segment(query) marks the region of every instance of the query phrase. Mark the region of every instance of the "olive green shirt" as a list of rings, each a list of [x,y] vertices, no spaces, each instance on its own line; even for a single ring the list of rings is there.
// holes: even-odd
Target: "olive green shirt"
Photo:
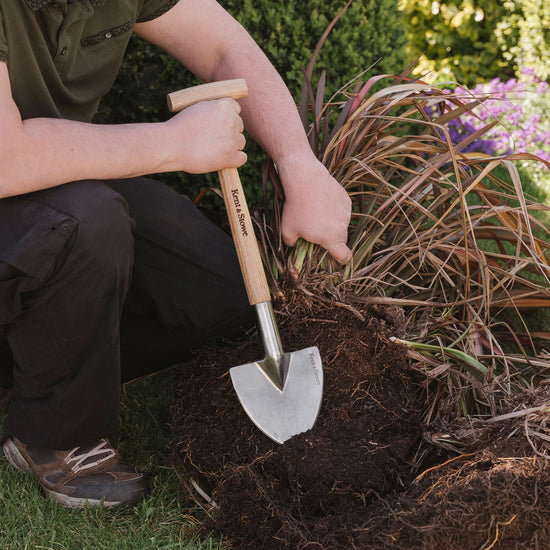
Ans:
[[[7,63],[13,97],[23,118],[42,117],[64,118],[83,121],[91,121],[103,96],[109,91],[118,73],[134,24],[154,19],[169,10],[179,0],[0,0],[0,62]]]

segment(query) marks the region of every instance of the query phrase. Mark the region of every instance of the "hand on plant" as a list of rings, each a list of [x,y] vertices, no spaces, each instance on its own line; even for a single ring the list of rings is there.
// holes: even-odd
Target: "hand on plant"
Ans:
[[[348,263],[351,258],[351,251],[347,245],[348,229],[351,216],[351,200],[345,189],[331,176],[326,168],[312,154],[305,158],[301,156],[290,162],[278,162],[278,168],[285,191],[285,200],[282,221],[282,236],[287,245],[294,246],[299,238],[321,245],[340,263]]]

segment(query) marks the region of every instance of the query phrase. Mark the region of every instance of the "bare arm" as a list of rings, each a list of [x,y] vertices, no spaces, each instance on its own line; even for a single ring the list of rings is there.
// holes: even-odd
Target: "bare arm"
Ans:
[[[22,120],[11,94],[7,66],[0,62],[0,198],[29,192],[81,179],[112,179],[167,171],[208,172],[242,165],[246,159],[239,104],[231,99],[194,105],[164,123],[112,125],[97,125],[65,120],[39,118]],[[346,242],[350,211],[349,196],[317,160],[309,148],[293,100],[279,76],[248,34],[213,0],[181,0],[176,6],[157,19],[136,26],[136,32],[167,50],[199,76],[208,81],[239,77],[247,79],[250,95],[242,104],[243,117],[251,133],[276,161],[285,189],[286,199],[283,217],[283,236],[290,246],[300,237],[322,245],[338,260],[343,261],[350,257]]]
[[[83,179],[112,179],[176,170],[195,172],[218,170],[225,163],[238,167],[247,159],[242,150],[244,142],[238,104],[231,100],[225,100],[189,109],[164,123],[113,125],[97,125],[59,119],[39,118],[22,120],[11,94],[7,66],[0,62],[0,184],[0,198],[29,192]]]
[[[285,207],[283,213],[283,235],[287,244],[293,245],[299,237],[323,245],[339,262],[349,259],[350,252],[346,244],[351,204],[348,194],[329,174],[313,154],[306,137],[294,101],[279,75],[248,33],[213,0],[181,0],[176,6],[159,18],[149,22],[136,25],[135,31],[149,41],[163,48],[205,81],[244,78],[248,83],[249,95],[240,102],[246,128],[275,161],[279,170],[285,191]]]

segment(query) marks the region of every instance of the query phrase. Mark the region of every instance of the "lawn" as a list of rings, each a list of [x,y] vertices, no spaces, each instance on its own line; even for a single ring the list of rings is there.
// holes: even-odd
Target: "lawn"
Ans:
[[[122,417],[120,431],[111,441],[129,462],[148,475],[151,489],[150,495],[135,508],[67,510],[45,499],[37,483],[29,476],[13,470],[4,457],[0,458],[1,489],[0,494],[0,549],[97,550],[157,550],[166,549],[205,550],[222,549],[220,538],[199,540],[196,534],[196,525],[202,516],[200,510],[188,499],[170,462],[172,447],[171,425],[172,373],[168,371],[129,386],[125,389],[122,402]]]

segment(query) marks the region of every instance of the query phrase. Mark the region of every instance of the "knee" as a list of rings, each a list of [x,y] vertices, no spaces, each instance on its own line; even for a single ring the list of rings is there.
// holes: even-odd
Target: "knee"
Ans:
[[[128,271],[133,261],[133,237],[132,232],[133,222],[129,215],[126,201],[114,190],[102,182],[96,181],[86,181],[74,183],[77,201],[71,213],[76,221],[76,229],[71,246],[70,254],[88,269],[99,270],[104,273],[116,270]]]

